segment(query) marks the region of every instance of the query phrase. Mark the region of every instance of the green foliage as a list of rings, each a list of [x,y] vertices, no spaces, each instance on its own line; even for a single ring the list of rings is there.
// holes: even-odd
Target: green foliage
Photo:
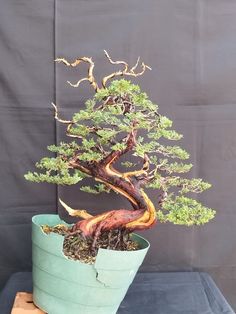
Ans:
[[[120,151],[124,149],[125,149],[126,146],[125,143],[117,143],[111,147],[112,149],[112,150],[116,151]]]
[[[110,188],[109,190],[104,184],[98,184],[94,186],[94,188],[90,186],[82,186],[80,189],[81,191],[93,194],[99,194],[103,192],[109,193],[110,192]]]
[[[59,146],[53,145],[51,145],[47,147],[49,151],[56,153],[60,154],[58,155],[63,155],[69,157],[69,156],[73,156],[80,148],[80,146],[74,141],[70,143],[67,143],[61,142]]]
[[[91,162],[96,161],[94,160],[98,161],[102,159],[102,154],[98,153],[99,152],[87,151],[89,152],[85,152],[81,154],[80,155],[80,161]]]
[[[53,175],[48,173],[42,174],[44,173],[31,172],[29,172],[24,176],[26,180],[28,180],[32,182],[38,182],[36,183],[44,182],[51,183],[59,185],[72,185],[77,183],[83,179],[76,173],[71,176],[69,173],[65,174],[62,175],[58,174]]]
[[[157,146],[157,152],[165,156],[172,158],[176,158],[184,160],[189,158],[189,154],[183,149],[178,146],[166,146],[159,144]]]
[[[70,185],[75,184],[82,180],[86,175],[78,170],[74,170],[72,175],[70,172],[70,170],[67,162],[65,161],[60,157],[53,158],[49,158],[45,157],[40,160],[41,161],[36,163],[36,168],[40,169],[42,173],[33,172],[29,172],[25,175],[25,179],[29,180],[30,181],[39,183],[40,182],[45,182],[63,185]],[[55,147],[50,147],[50,149],[55,149]]]
[[[172,176],[174,177],[165,177],[165,179],[163,179],[163,185],[167,186],[165,187],[167,188],[174,187],[178,187],[180,188],[180,192],[181,194],[185,194],[191,192],[196,193],[200,193],[207,189],[211,187],[211,186],[209,183],[205,182],[201,179],[187,179],[176,176]]]
[[[157,213],[160,222],[170,222],[174,224],[191,226],[192,225],[199,225],[204,224],[208,222],[214,217],[215,211],[202,205],[202,204],[193,199],[182,196],[178,196],[165,202],[163,206],[163,210],[159,210]]]
[[[97,133],[98,137],[99,137],[97,141],[102,145],[106,145],[110,143],[117,133],[115,130],[107,130],[101,129],[103,130],[98,130]]]
[[[169,160],[167,158],[163,159],[162,158],[158,159],[157,156],[150,156],[150,159],[153,165],[154,164],[160,170],[166,172],[167,174],[178,173],[185,173],[190,171],[193,165],[191,163],[175,162],[169,162]]]
[[[163,163],[163,165],[160,165],[160,169],[165,171],[169,174],[176,173],[184,173],[189,172],[193,165],[191,163],[189,164],[180,163],[176,162],[172,163],[168,163],[168,161],[166,158],[166,162]]]
[[[70,130],[70,134],[73,135],[83,137],[87,137],[85,136],[89,135],[89,128],[87,126],[81,125],[77,125],[76,127],[72,127]]]
[[[122,97],[128,95],[135,95],[140,94],[140,87],[137,85],[131,83],[131,82],[124,79],[120,79],[122,80],[115,80],[111,82],[110,86],[104,90],[103,89],[98,91],[95,95],[94,98],[96,101],[100,101],[109,96],[120,96]]]
[[[173,123],[170,119],[165,116],[159,116],[159,124],[161,129],[171,128],[172,127],[172,123]]]
[[[205,182],[201,179],[197,178],[195,179],[190,179],[192,180],[185,179],[181,179],[181,184],[182,188],[180,192],[182,194],[188,193],[191,192],[196,193],[200,193],[211,187],[211,184],[207,183],[209,182]]]
[[[182,194],[193,193],[200,193],[211,187],[211,184],[208,183],[199,178],[189,179],[183,178],[179,176],[164,176],[166,177],[161,176],[161,174],[157,172],[154,176],[154,178],[146,187],[154,189],[161,189],[165,191],[172,191],[172,188],[175,188],[175,193],[177,189],[178,191],[182,196]]]
[[[158,140],[162,137],[167,139],[170,140],[180,140],[183,136],[183,135],[178,133],[174,130],[171,130],[157,129],[156,132],[151,132],[147,135],[148,137],[153,139]]]
[[[130,168],[136,166],[136,164],[129,161],[124,161],[126,162],[121,162],[121,165],[127,168]]]

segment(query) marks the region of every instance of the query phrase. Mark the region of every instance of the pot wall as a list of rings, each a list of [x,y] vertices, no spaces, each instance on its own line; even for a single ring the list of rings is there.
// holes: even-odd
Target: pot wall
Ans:
[[[52,226],[58,224],[65,223],[60,219],[58,215],[37,215],[32,218],[33,272],[33,296],[35,304],[49,314],[94,314],[115,314],[136,274],[149,248],[149,243],[144,239],[137,235],[133,235],[134,239],[139,242],[141,249],[137,251],[119,251],[99,249],[95,264],[91,265],[68,259],[62,252],[63,242],[63,236],[52,233],[48,235],[43,232],[40,226],[44,224]]]

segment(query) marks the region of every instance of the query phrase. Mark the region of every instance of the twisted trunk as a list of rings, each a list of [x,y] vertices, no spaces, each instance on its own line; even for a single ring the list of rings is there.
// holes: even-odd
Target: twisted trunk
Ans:
[[[90,174],[98,181],[104,184],[125,197],[132,205],[134,209],[132,210],[125,209],[113,210],[82,220],[75,224],[73,231],[80,229],[85,236],[91,236],[96,239],[102,231],[109,231],[113,229],[121,229],[130,231],[148,229],[156,222],[156,211],[154,205],[148,197],[145,192],[136,187],[130,182],[123,178],[121,173],[113,169],[108,172],[108,167],[99,165],[99,167],[94,167],[90,170]]]
[[[113,164],[123,155],[132,149],[136,143],[136,130],[133,129],[128,135],[126,139],[126,146],[123,150],[117,151],[113,151],[109,154],[101,161],[92,165],[84,164],[75,160],[70,163],[73,168],[81,170],[87,174],[123,196],[131,203],[133,210],[123,209],[109,211],[105,213],[83,219],[83,220],[76,223],[73,228],[73,231],[81,230],[84,235],[93,237],[95,243],[102,231],[108,231],[116,229],[126,230],[130,232],[134,230],[140,230],[147,229],[156,223],[156,211],[153,204],[144,191],[140,189],[139,183],[135,182],[133,178],[137,174],[146,174],[147,161],[144,157],[144,164],[142,170],[126,173],[122,173],[113,168]],[[135,121],[133,126],[135,127]]]

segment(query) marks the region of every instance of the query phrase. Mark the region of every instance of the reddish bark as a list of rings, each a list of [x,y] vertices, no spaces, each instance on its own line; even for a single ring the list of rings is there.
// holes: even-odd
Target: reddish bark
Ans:
[[[95,241],[102,231],[108,231],[114,229],[125,229],[130,231],[137,230],[147,229],[156,223],[156,211],[153,204],[145,193],[140,189],[140,185],[135,183],[132,177],[132,172],[131,172],[126,175],[114,169],[112,166],[120,157],[132,149],[135,145],[136,131],[132,130],[128,135],[126,139],[126,146],[123,150],[117,151],[113,151],[100,162],[91,164],[83,163],[75,159],[70,163],[73,168],[76,168],[86,173],[95,178],[95,180],[100,182],[122,195],[132,204],[133,210],[122,209],[118,210],[114,210],[82,220],[75,224],[72,231],[79,229],[86,236],[90,236],[94,237]],[[138,172],[145,173],[145,169]],[[138,173],[135,170],[133,173]]]
[[[140,230],[148,229],[156,223],[156,212],[155,208],[153,204],[144,192],[142,192],[143,198],[146,203],[146,209],[131,210],[123,209],[109,211],[78,222],[74,225],[72,230],[73,232],[79,229],[83,234],[85,236],[89,236],[94,237],[95,241],[102,231],[107,231],[117,229],[125,229],[129,231]]]
[[[144,211],[140,210],[132,210],[120,209],[118,210],[114,210],[98,215],[94,216],[94,217],[77,222],[73,228],[73,231],[79,229],[80,229],[85,236],[94,236],[96,232],[101,231],[108,231],[114,229],[124,228],[126,224],[131,222],[141,217]]]

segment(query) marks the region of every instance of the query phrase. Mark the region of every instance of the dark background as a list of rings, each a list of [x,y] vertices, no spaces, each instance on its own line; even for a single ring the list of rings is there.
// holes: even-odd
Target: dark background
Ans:
[[[100,77],[115,70],[104,57],[102,49],[107,49],[114,59],[122,59],[134,64],[138,55],[154,69],[137,80],[153,101],[160,103],[160,112],[174,120],[174,128],[185,135],[182,144],[191,154],[191,161],[194,165],[191,175],[203,178],[213,184],[214,188],[196,197],[208,206],[217,209],[217,217],[206,226],[190,228],[164,224],[142,234],[151,241],[151,248],[143,266],[142,271],[199,270],[209,272],[231,305],[236,309],[236,211],[235,207],[236,153],[236,2],[232,0],[124,0],[117,1],[103,0],[30,0],[0,0],[0,179],[0,286],[3,286],[11,273],[22,270],[31,270],[31,218],[33,214],[57,212],[57,200],[58,196],[73,207],[92,208],[97,211],[110,208],[111,203],[117,208],[126,203],[116,195],[103,195],[94,197],[75,188],[62,188],[47,184],[34,184],[24,180],[23,174],[33,169],[33,164],[42,157],[48,155],[46,146],[62,140],[64,130],[54,122],[50,101],[56,101],[64,118],[69,118],[72,111],[83,107],[84,100],[92,94],[89,87],[74,89],[66,84],[67,80],[75,81],[84,76],[87,67],[80,66],[80,70],[69,70],[61,65],[55,66],[53,59],[62,56],[71,60],[78,56],[92,56],[96,64],[95,76]],[[62,216],[64,211],[59,207],[59,211]]]

